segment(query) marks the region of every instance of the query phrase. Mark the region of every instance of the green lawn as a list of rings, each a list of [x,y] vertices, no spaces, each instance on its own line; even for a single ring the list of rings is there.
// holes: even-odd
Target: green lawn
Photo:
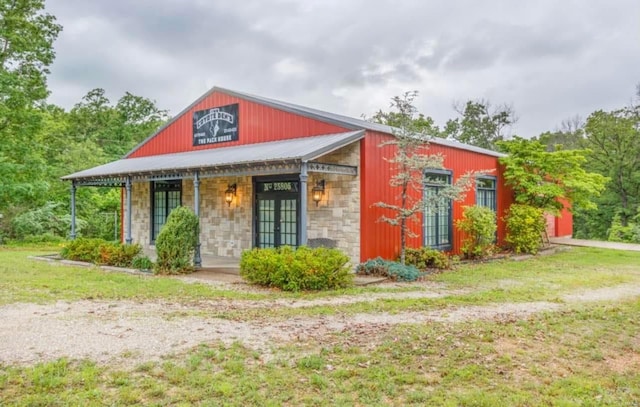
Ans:
[[[332,306],[315,306],[297,309],[273,306],[271,301],[280,298],[313,299],[343,295],[361,296],[371,292],[401,292],[407,290],[364,288],[310,295],[269,292],[258,294],[216,290],[201,284],[183,284],[173,279],[141,277],[108,273],[94,269],[54,266],[25,259],[34,250],[0,250],[0,304],[20,301],[43,302],[92,298],[185,301],[221,298],[264,301],[264,308],[236,311],[219,316],[247,321],[319,315],[420,311],[509,302],[550,301],[563,305],[562,311],[542,313],[525,319],[508,318],[458,323],[411,324],[371,328],[364,326],[330,334],[321,341],[307,340],[276,344],[268,358],[238,344],[207,343],[185,354],[168,356],[160,362],[146,362],[132,369],[98,365],[90,361],[60,360],[28,367],[0,365],[0,405],[283,405],[349,406],[354,405],[428,405],[461,406],[542,405],[578,406],[589,405],[638,406],[640,402],[640,305],[639,297],[589,303],[572,303],[562,300],[566,293],[625,284],[640,284],[640,253],[587,249],[577,249],[520,262],[507,261],[461,266],[457,270],[430,277],[452,293],[441,299],[391,299]],[[424,286],[412,286],[411,290],[423,290]]]

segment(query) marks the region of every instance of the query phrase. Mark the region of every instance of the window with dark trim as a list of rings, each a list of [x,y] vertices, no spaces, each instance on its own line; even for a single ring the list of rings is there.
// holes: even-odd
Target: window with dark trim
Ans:
[[[496,196],[496,177],[488,176],[483,176],[476,178],[476,205],[489,208],[496,212],[497,205]]]
[[[154,243],[158,235],[168,216],[172,210],[181,205],[182,184],[181,180],[170,180],[166,181],[151,181],[151,241]]]
[[[425,203],[423,231],[424,239],[424,245],[430,247],[441,250],[450,250],[452,247],[452,204],[451,200],[441,195],[442,190],[451,184],[452,172],[447,170],[429,170],[425,172],[424,197]]]

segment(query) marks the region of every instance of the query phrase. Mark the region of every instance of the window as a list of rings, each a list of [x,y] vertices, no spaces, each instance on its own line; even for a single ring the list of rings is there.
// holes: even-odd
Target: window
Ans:
[[[451,242],[452,230],[452,207],[451,200],[440,195],[442,191],[446,186],[451,185],[452,171],[435,171],[431,170],[425,173],[424,198],[425,199],[424,228],[424,245],[430,247],[442,250],[450,250],[452,246]]]
[[[483,176],[476,179],[476,204],[479,206],[487,207],[491,209],[496,212],[496,177]]]
[[[181,180],[171,180],[169,181],[154,181],[151,183],[152,209],[152,228],[151,232],[152,242],[156,242],[155,241],[170,212],[177,207],[181,205],[181,198],[182,184]]]

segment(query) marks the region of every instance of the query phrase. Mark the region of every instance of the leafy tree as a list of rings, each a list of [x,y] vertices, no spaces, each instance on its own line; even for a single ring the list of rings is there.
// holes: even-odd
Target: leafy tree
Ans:
[[[589,167],[609,177],[610,181],[607,186],[609,191],[607,195],[609,202],[615,203],[617,209],[610,213],[609,224],[612,220],[612,216],[619,213],[622,226],[626,226],[630,220],[636,213],[640,204],[640,106],[632,106],[608,112],[599,110],[590,115],[585,126],[585,146],[591,149],[594,153],[589,156]]]
[[[54,17],[44,12],[44,0],[0,0],[0,140],[0,205],[1,213],[17,203],[34,200],[46,190],[48,184],[42,179],[46,174],[45,161],[37,145],[34,145],[32,137],[41,128],[41,116],[36,107],[47,98],[46,73],[55,56],[52,45],[62,27],[55,23]]]
[[[442,137],[456,140],[460,142],[492,150],[497,150],[499,146],[498,142],[506,139],[506,130],[512,126],[517,120],[514,110],[509,105],[503,105],[493,108],[488,100],[469,100],[464,105],[454,104],[454,108],[460,117],[454,119],[448,120],[440,135]]]
[[[517,137],[513,140],[499,143],[502,150],[506,152],[507,156],[500,158],[500,163],[505,165],[504,177],[506,184],[513,188],[516,202],[538,208],[551,213],[558,213],[564,206],[563,202],[586,209],[596,208],[592,198],[600,195],[605,186],[606,178],[600,174],[588,172],[582,166],[586,159],[587,150],[559,150],[551,152],[546,151],[545,146],[538,141],[524,139]]]
[[[385,112],[380,110],[368,119],[370,121],[398,128],[400,128],[405,125],[406,117],[402,112]],[[421,113],[416,112],[412,120],[412,126],[414,130],[428,134],[437,135],[439,131],[433,119]],[[417,90],[414,96],[417,96]]]
[[[31,121],[29,113],[36,103],[44,100],[48,95],[46,83],[46,76],[49,72],[48,67],[53,61],[55,56],[52,46],[62,27],[55,23],[55,17],[44,12],[44,0],[1,0],[0,5],[0,84],[0,131],[7,132],[15,131],[22,125]]]
[[[472,184],[473,174],[468,174],[462,177],[453,185],[446,185],[439,190],[438,194],[425,199],[422,193],[425,180],[425,169],[442,169],[444,156],[437,154],[427,154],[429,140],[433,137],[431,133],[432,127],[421,125],[420,115],[416,121],[417,110],[413,104],[418,91],[411,91],[392,98],[391,108],[396,110],[388,114],[379,111],[376,115],[378,119],[395,125],[393,132],[394,138],[381,144],[381,146],[394,146],[395,154],[387,160],[392,166],[395,171],[390,180],[390,186],[400,189],[400,194],[394,202],[377,202],[376,206],[391,211],[394,216],[382,216],[380,220],[394,226],[399,226],[401,242],[400,247],[400,262],[405,265],[406,238],[415,236],[408,227],[408,221],[417,219],[417,215],[424,211],[426,207],[437,208],[441,202],[461,199],[462,195]],[[418,190],[418,194],[411,193]]]
[[[78,141],[92,140],[105,151],[108,158],[112,160],[120,158],[138,143],[149,135],[167,119],[167,112],[158,108],[152,100],[126,92],[124,96],[120,98],[114,107],[107,97],[104,89],[97,88],[88,92],[82,99],[70,112],[70,134]]]
[[[542,133],[540,136],[533,139],[539,141],[546,146],[547,151],[554,151],[560,149],[570,150],[573,149],[580,149],[584,148],[584,129],[585,123],[579,116],[575,116],[562,121],[560,128],[555,131]]]

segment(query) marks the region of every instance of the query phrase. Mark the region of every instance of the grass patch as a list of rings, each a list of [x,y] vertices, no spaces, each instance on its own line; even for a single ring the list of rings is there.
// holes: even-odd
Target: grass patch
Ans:
[[[183,303],[220,298],[252,300],[266,300],[279,298],[306,299],[314,299],[345,295],[355,295],[367,292],[403,292],[421,289],[413,286],[394,288],[366,287],[357,287],[324,292],[300,293],[287,293],[265,290],[264,294],[243,292],[234,290],[221,290],[205,284],[193,283],[184,283],[176,279],[157,276],[138,276],[104,271],[96,268],[77,267],[31,260],[27,256],[50,254],[59,251],[59,247],[52,246],[40,247],[30,245],[29,246],[0,247],[0,305],[19,302],[47,303],[62,300],[111,300],[120,299],[143,300],[165,299]]]
[[[139,276],[108,272],[95,268],[77,267],[47,263],[28,259],[29,255],[40,255],[44,252],[37,252],[30,249],[17,250],[0,250],[0,304],[23,302],[45,303],[61,300],[90,300],[95,299],[104,300],[121,299],[142,300],[167,299],[186,302],[214,298],[261,299],[268,297],[264,295],[225,290],[219,290],[204,284],[190,284],[168,278],[156,278],[149,276]]]
[[[636,317],[640,311],[640,300],[612,305],[599,305],[577,308],[565,312],[541,314],[523,321],[496,322],[490,321],[455,324],[426,324],[399,326],[393,328],[331,334],[321,342],[302,342],[275,349],[271,359],[257,358],[255,352],[240,345],[210,344],[160,362],[148,362],[128,372],[83,362],[57,361],[26,368],[0,367],[0,401],[15,405],[136,405],[183,405],[192,404],[215,405],[427,405],[440,406],[467,405],[482,406],[505,405],[521,406],[538,405],[632,405],[640,399],[640,327]]]
[[[0,366],[0,405],[30,406],[35,405],[315,405],[320,406],[383,405],[483,406],[506,405],[636,405],[640,397],[640,300],[623,301],[567,305],[563,311],[539,314],[522,320],[509,319],[453,323],[410,324],[399,326],[358,326],[316,339],[274,344],[267,357],[239,344],[206,343],[184,354],[146,362],[130,370],[64,359],[28,367]],[[276,320],[302,316],[435,310],[466,305],[480,305],[503,302],[560,301],[563,293],[640,282],[640,253],[581,248],[520,262],[507,261],[460,266],[457,270],[429,277],[450,290],[461,290],[441,298],[396,298],[349,304],[293,308],[271,306],[273,299],[318,299],[341,295],[424,290],[420,286],[392,289],[365,287],[311,294],[287,294],[275,291],[258,294],[219,290],[203,284],[186,284],[174,279],[132,276],[91,269],[53,265],[29,260],[25,257],[36,252],[33,248],[0,249],[0,305],[18,301],[41,302],[82,299],[162,299],[185,302],[223,298],[264,301],[264,307],[220,312],[219,317],[240,320]],[[200,315],[211,317],[211,313],[194,309],[192,313],[171,316]]]
[[[574,248],[551,255],[539,256],[523,261],[516,261],[508,260],[478,264],[466,264],[458,267],[457,271],[438,274],[432,277],[432,281],[441,282],[452,288],[463,288],[471,286],[482,288],[493,288],[501,285],[505,282],[518,284],[527,287],[542,285],[547,289],[561,291],[582,288],[595,288],[620,284],[640,280],[640,252],[631,252],[593,248]]]

